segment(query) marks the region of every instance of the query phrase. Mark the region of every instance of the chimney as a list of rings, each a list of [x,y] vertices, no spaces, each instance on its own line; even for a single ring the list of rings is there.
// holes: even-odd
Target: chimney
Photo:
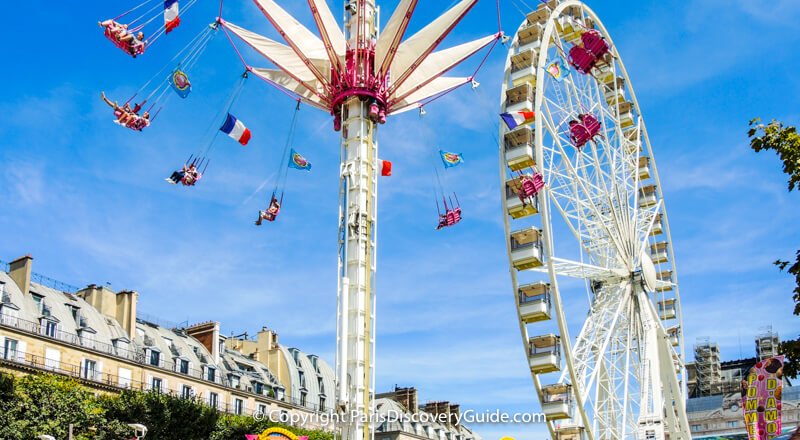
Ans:
[[[187,334],[200,342],[211,354],[215,363],[220,362],[220,346],[219,342],[220,322],[209,321],[191,326],[184,330]]]
[[[138,293],[134,291],[124,290],[116,294],[116,312],[115,316],[117,320],[128,333],[129,339],[133,340],[135,337],[136,319],[137,309]]]
[[[23,295],[29,295],[30,291],[31,275],[32,262],[33,258],[29,254],[12,261],[9,265],[9,277],[17,284]]]
[[[95,284],[91,284],[85,288],[78,291],[76,295],[82,298],[102,314],[116,319],[128,334],[129,339],[133,340],[135,336],[136,317],[138,294],[137,292],[127,290],[116,293],[104,286],[99,287]]]

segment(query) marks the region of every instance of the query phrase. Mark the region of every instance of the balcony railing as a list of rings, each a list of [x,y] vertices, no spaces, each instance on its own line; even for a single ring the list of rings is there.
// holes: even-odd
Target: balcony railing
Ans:
[[[101,342],[87,336],[80,336],[75,334],[57,330],[48,334],[46,325],[41,325],[40,323],[26,320],[5,314],[0,314],[0,325],[13,328],[21,331],[47,337],[61,341],[71,345],[75,345],[106,354],[124,358],[138,363],[141,358],[141,352],[114,348],[112,344]]]
[[[319,409],[318,405],[307,402],[302,406],[300,398],[291,398],[287,396],[280,398],[270,397],[266,394],[258,394],[253,391],[246,390],[244,385],[236,387],[231,384],[220,369],[216,370],[214,380],[208,380],[208,376],[201,369],[195,368],[189,369],[187,373],[181,373],[179,365],[175,363],[165,367],[164,357],[160,355],[158,365],[151,365],[149,357],[145,357],[144,349],[132,350],[122,349],[106,343],[95,340],[91,338],[57,330],[52,334],[46,334],[46,327],[36,322],[30,321],[0,313],[0,325],[43,337],[54,339],[71,345],[98,352],[103,354],[122,358],[138,364],[158,368],[192,377],[199,380],[212,383],[269,399],[287,403],[297,406],[318,411],[328,410],[330,408]],[[33,363],[34,368],[53,370],[48,368],[44,368],[45,363],[42,358],[32,355],[23,362]],[[70,365],[78,370],[60,373],[75,377],[80,377],[80,367]],[[104,378],[109,375],[102,373]]]

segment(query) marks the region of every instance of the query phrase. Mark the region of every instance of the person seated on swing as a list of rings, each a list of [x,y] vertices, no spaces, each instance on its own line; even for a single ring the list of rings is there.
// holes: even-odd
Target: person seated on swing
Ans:
[[[278,214],[280,210],[280,202],[273,196],[271,200],[270,205],[266,211],[259,211],[259,216],[255,223],[255,224],[260,226],[263,220],[274,221]]]
[[[181,183],[186,186],[193,186],[201,179],[202,175],[198,170],[196,166],[193,163],[188,166],[188,169],[184,164],[184,170],[185,170],[183,178],[181,179]]]
[[[126,127],[139,131],[146,127],[150,125],[150,116],[148,111],[145,111],[143,115],[140,116],[134,112],[126,125]]]
[[[128,24],[123,24],[117,23],[114,19],[110,19],[102,22],[98,22],[98,26],[108,29],[110,35],[112,35],[117,41],[121,41],[121,37],[128,35]]]
[[[122,107],[118,106],[117,102],[113,102],[108,99],[102,91],[101,96],[104,101],[114,110],[114,114],[117,118],[117,122],[121,125],[125,126],[131,118],[135,113],[135,110],[131,109],[128,103],[124,104]],[[137,111],[140,107],[137,103],[136,107]]]
[[[439,230],[443,228],[448,226],[447,221],[447,215],[446,213],[444,214],[440,214],[439,217],[439,222],[435,230]]]
[[[181,170],[177,170],[172,173],[170,177],[165,179],[168,183],[175,184],[182,182],[188,170],[186,163]]]
[[[129,49],[130,53],[134,56],[143,52],[144,50],[144,35],[142,31],[139,31],[135,36],[131,33],[129,33],[120,40],[129,44]]]

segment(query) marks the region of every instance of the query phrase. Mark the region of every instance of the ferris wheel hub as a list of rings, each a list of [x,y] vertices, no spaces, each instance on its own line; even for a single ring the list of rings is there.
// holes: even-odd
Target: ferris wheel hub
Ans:
[[[641,266],[642,277],[647,291],[652,292],[656,289],[657,274],[655,266],[650,256],[645,253],[643,253],[640,258]]]

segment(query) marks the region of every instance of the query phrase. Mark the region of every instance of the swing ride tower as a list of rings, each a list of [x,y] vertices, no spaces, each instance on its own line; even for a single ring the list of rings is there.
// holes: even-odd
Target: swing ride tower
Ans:
[[[475,5],[479,0],[460,0],[440,16],[404,40],[412,16],[419,0],[401,0],[381,32],[379,24],[379,8],[375,0],[345,0],[343,28],[338,26],[325,0],[307,0],[318,32],[314,34],[272,0],[253,0],[287,44],[281,43],[228,22],[220,17],[218,21],[229,38],[231,32],[278,68],[251,67],[236,48],[248,71],[306,104],[330,113],[334,119],[334,130],[341,131],[339,199],[337,340],[336,359],[337,376],[336,407],[341,419],[342,440],[369,440],[373,438],[372,413],[372,398],[374,394],[375,287],[377,227],[377,178],[383,163],[378,157],[377,132],[388,116],[423,106],[432,100],[463,85],[472,83],[477,70],[469,77],[445,77],[447,72],[489,45],[493,47],[502,36],[499,26],[497,32],[475,40],[442,50],[436,50],[442,41]]]

